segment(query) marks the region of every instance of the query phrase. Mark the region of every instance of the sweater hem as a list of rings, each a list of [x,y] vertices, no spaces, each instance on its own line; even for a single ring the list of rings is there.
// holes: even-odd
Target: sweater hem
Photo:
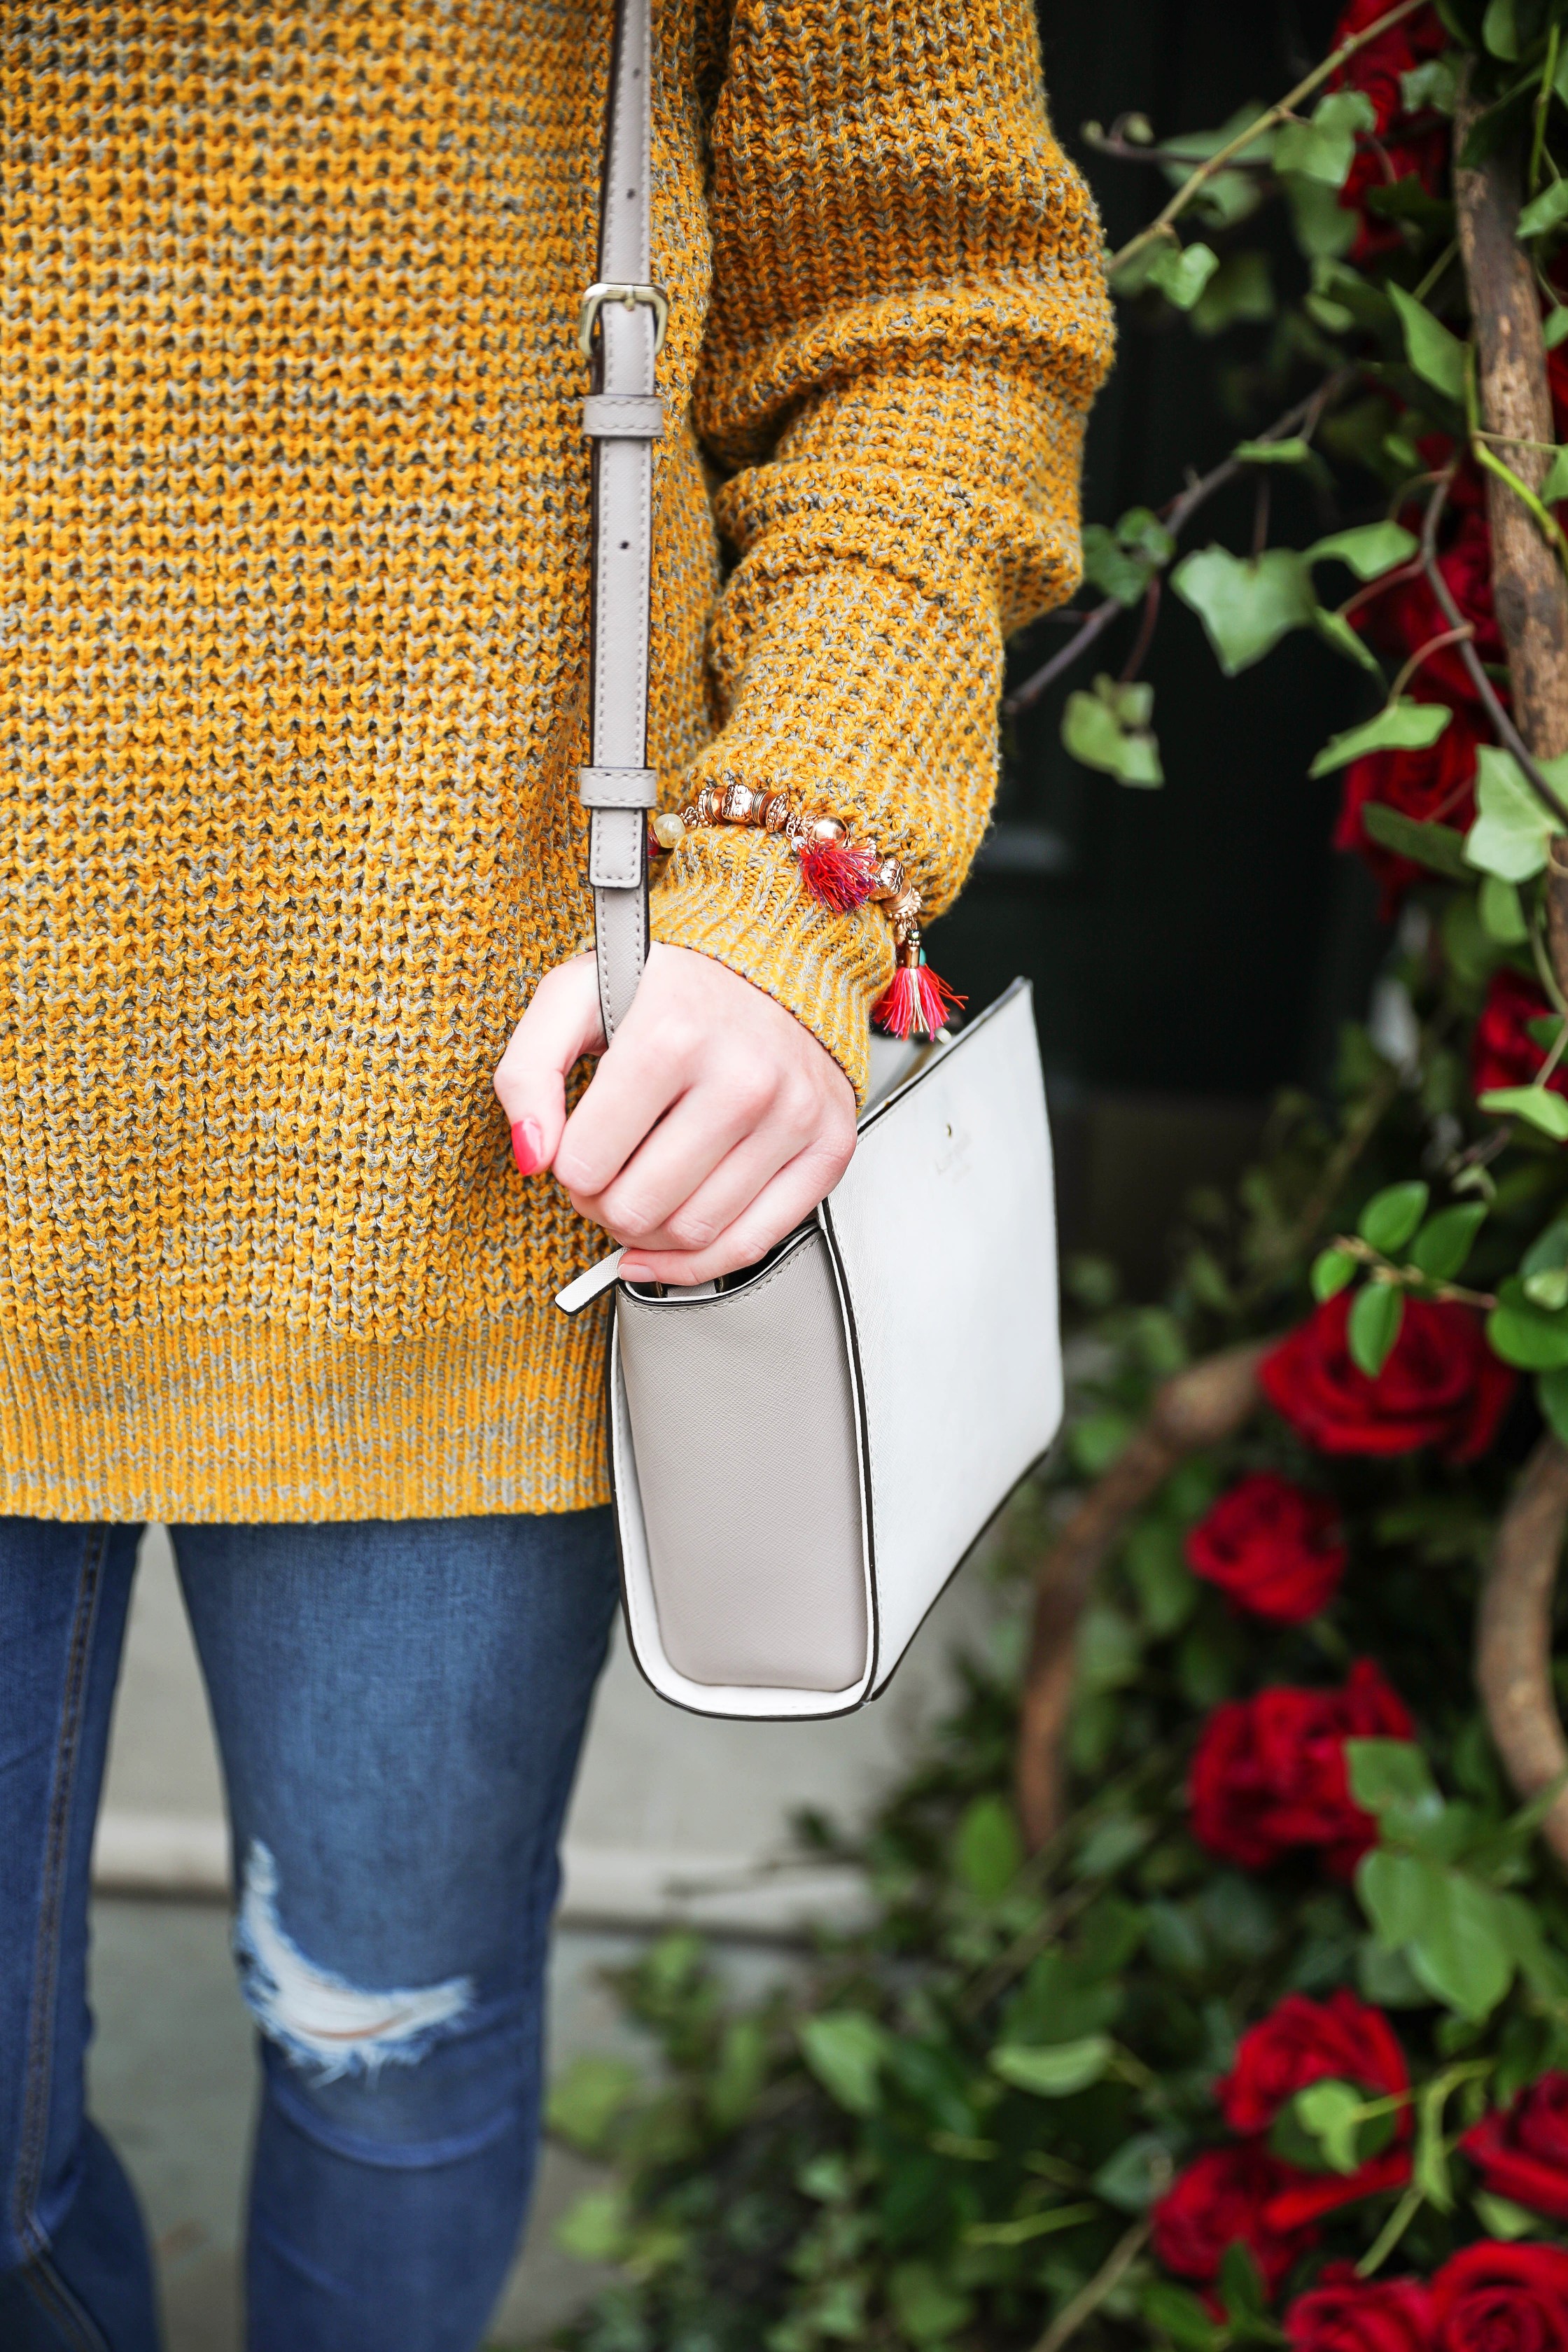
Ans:
[[[261,1322],[169,1322],[48,1336],[16,1324],[0,1329],[0,1513],[70,1522],[292,1523],[563,1512],[607,1501],[603,1395],[604,1306],[568,1319],[549,1302],[502,1318],[456,1325],[387,1342]]]

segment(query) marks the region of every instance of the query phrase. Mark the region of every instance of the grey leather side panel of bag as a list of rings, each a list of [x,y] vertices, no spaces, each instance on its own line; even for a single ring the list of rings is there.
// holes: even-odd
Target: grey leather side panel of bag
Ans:
[[[868,1641],[856,1421],[842,1312],[825,1237],[815,1228],[763,1275],[737,1291],[692,1300],[645,1298],[623,1286],[617,1303],[622,1373],[633,1433],[660,1643],[672,1667],[697,1684],[846,1691],[866,1674]],[[779,1363],[779,1333],[788,1331],[794,1364]],[[660,1537],[679,1529],[678,1553]]]

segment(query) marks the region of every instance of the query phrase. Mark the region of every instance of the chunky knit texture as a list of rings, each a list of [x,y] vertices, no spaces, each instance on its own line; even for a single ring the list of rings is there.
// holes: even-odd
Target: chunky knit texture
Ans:
[[[552,1294],[605,1247],[549,1178],[517,1179],[489,1074],[540,974],[590,937],[584,827],[571,773],[585,751],[587,463],[574,309],[594,261],[612,0],[186,0],[121,7],[84,1],[0,14],[0,1509],[63,1518],[294,1519],[569,1508],[603,1498],[599,1320],[559,1317]],[[1002,634],[1072,589],[1081,420],[1109,356],[1096,221],[1047,128],[1027,0],[658,0],[655,12],[655,268],[674,299],[661,381],[672,424],[658,457],[652,758],[669,807],[720,776],[784,790],[896,852],[936,909],[955,893],[987,819]],[[776,841],[710,832],[680,848],[656,897],[656,937],[705,950],[774,993],[861,1082],[867,1009],[891,970],[884,918],[823,914]],[[720,533],[740,559],[721,593]]]

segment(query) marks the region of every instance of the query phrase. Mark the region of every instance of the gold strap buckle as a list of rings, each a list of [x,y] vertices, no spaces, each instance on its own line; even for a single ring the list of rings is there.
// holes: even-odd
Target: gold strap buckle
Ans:
[[[619,302],[629,310],[640,307],[651,308],[655,315],[655,357],[664,345],[670,300],[665,289],[653,283],[597,282],[590,287],[582,298],[578,326],[578,342],[584,357],[591,361],[594,355],[593,338],[599,313],[605,303]]]

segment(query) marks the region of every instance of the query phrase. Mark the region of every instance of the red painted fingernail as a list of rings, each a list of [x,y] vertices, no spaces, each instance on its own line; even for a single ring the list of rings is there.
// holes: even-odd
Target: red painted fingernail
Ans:
[[[514,1157],[519,1172],[525,1177],[536,1172],[543,1164],[544,1159],[542,1134],[538,1123],[533,1118],[525,1118],[512,1125],[510,1131]]]

